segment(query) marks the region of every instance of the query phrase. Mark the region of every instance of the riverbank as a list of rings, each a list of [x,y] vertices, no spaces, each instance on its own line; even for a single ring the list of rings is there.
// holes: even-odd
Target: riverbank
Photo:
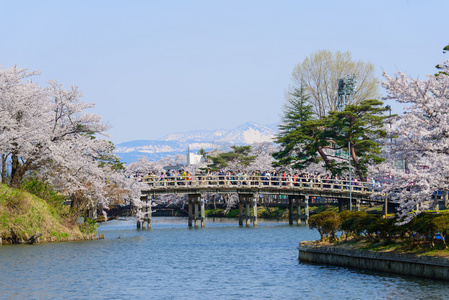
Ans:
[[[77,224],[77,217],[70,214],[69,207],[60,202],[41,199],[35,195],[20,189],[13,189],[4,184],[0,184],[0,241],[4,244],[12,244],[45,242],[68,241],[92,239],[96,231],[97,226],[95,222],[87,222],[83,224]]]
[[[301,262],[307,262],[334,265],[337,266],[358,268],[362,269],[392,273],[440,280],[449,281],[449,259],[447,256],[435,255],[424,255],[416,253],[399,252],[395,251],[376,251],[365,248],[358,243],[324,244],[317,241],[309,241],[305,242],[301,242],[298,248],[299,253],[298,257]]]

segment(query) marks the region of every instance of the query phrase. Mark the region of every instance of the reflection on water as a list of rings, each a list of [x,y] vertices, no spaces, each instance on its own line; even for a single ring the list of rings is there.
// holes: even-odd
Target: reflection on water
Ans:
[[[137,230],[135,220],[110,221],[100,227],[99,232],[105,234],[105,240],[47,244],[0,246],[0,297],[17,299],[30,298],[60,299],[64,298],[121,299],[148,298],[191,299],[201,297],[208,299],[270,298],[301,299],[421,299],[430,295],[436,299],[445,299],[449,293],[449,285],[444,282],[345,268],[301,263],[297,260],[297,248],[299,241],[318,239],[318,233],[303,226],[290,226],[284,221],[259,221],[259,227],[238,227],[238,220],[218,219],[207,219],[205,228],[188,228],[186,218],[154,218],[152,230]]]

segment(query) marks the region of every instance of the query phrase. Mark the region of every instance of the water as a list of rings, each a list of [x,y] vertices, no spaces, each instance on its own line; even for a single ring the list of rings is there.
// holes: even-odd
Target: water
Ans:
[[[191,299],[200,297],[204,299],[403,299],[422,299],[430,296],[434,299],[447,299],[449,295],[449,283],[347,268],[300,263],[297,258],[299,241],[318,239],[318,233],[303,226],[289,226],[286,222],[261,221],[258,227],[239,227],[237,220],[207,220],[205,228],[188,228],[186,218],[154,218],[152,230],[135,230],[135,220],[109,222],[100,227],[99,232],[105,234],[106,240],[63,243],[41,244],[30,246],[16,245],[0,247],[0,298],[13,299]]]

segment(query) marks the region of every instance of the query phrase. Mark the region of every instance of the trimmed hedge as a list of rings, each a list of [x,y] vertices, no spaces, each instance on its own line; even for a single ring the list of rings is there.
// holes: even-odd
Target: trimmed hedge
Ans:
[[[364,212],[344,211],[338,214],[334,212],[324,212],[311,216],[308,227],[317,229],[321,237],[321,241],[328,240],[332,241],[336,239],[337,232],[341,232],[341,238],[355,237],[356,238],[366,238],[375,241],[379,241],[389,243],[394,240],[401,239],[411,244],[424,242],[434,246],[436,239],[441,239],[446,248],[446,238],[449,233],[449,214],[439,214],[423,213],[414,218],[411,222],[403,225],[397,225],[397,218],[389,218],[385,219],[378,215],[369,215]]]

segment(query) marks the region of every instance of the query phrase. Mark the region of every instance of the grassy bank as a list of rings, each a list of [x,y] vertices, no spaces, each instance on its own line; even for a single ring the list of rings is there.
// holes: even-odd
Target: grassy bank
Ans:
[[[309,226],[318,230],[322,239],[315,244],[324,246],[331,245],[334,247],[351,249],[356,250],[368,250],[378,252],[432,256],[436,256],[449,257],[448,237],[449,235],[449,213],[445,212],[424,212],[410,220],[409,222],[399,223],[396,216],[387,217],[387,218],[377,215],[367,214],[366,212],[344,211],[338,214],[331,211],[325,211],[311,217],[309,221]]]
[[[407,254],[422,256],[429,256],[449,258],[449,251],[442,242],[437,242],[432,246],[424,242],[411,244],[408,239],[402,240],[397,240],[387,243],[379,241],[352,238],[347,240],[343,239],[332,242],[326,241],[322,242],[316,241],[314,246],[330,246],[345,249],[372,251],[384,253]]]
[[[91,233],[96,230],[96,226],[90,223],[79,226],[75,217],[70,215],[68,207],[54,201],[45,200],[23,190],[12,189],[3,184],[0,184],[0,237],[5,241],[11,243],[19,243],[27,240],[34,235],[41,234],[41,238],[45,240],[52,237],[58,240],[69,237],[80,237],[87,233]]]

